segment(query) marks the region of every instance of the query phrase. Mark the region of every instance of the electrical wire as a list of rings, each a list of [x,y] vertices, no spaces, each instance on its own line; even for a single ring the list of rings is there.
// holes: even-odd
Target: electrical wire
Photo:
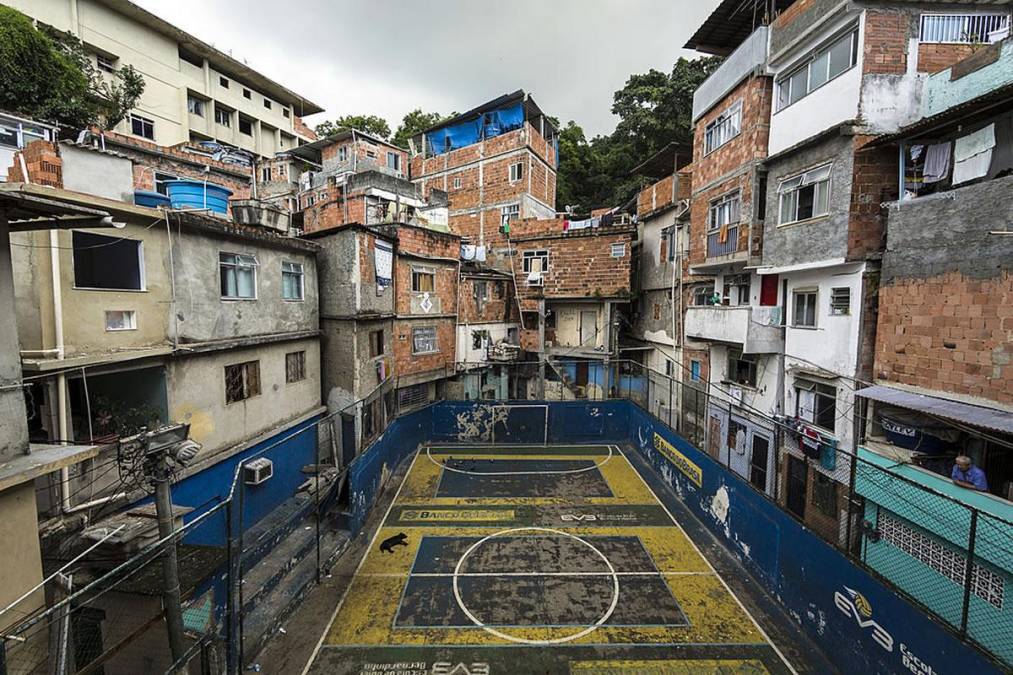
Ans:
[[[110,237],[111,241],[100,244],[79,247],[75,246],[54,246],[47,244],[43,245],[29,244],[18,242],[12,240],[9,245],[25,248],[53,250],[52,249],[75,251],[79,251],[92,250],[112,246],[127,241],[132,241],[143,242],[143,239],[127,236],[120,236],[118,237]],[[150,230],[156,225],[167,219],[164,215],[149,225],[144,227],[142,233]],[[82,228],[85,229],[96,229],[94,228]]]

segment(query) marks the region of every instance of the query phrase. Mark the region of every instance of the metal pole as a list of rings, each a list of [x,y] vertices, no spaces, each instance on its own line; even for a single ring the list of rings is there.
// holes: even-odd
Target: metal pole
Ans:
[[[853,548],[852,543],[852,524],[855,518],[855,498],[856,464],[858,460],[857,455],[850,455],[850,468],[848,500],[845,547],[845,554],[851,557]]]
[[[186,653],[181,604],[180,589],[177,571],[177,557],[176,542],[172,540],[166,542],[162,558],[163,596],[170,649],[174,663],[181,661]],[[174,533],[169,477],[164,457],[158,461],[162,468],[155,484],[156,508],[159,536],[162,540]]]
[[[226,670],[231,675],[238,675],[242,669],[238,661],[238,632],[237,628],[239,609],[236,604],[236,592],[237,576],[235,566],[236,559],[235,550],[235,542],[233,536],[233,517],[232,500],[226,501],[227,567],[228,571],[227,582],[227,600],[228,608],[226,630]]]
[[[669,377],[669,427],[674,428],[672,423],[674,403],[673,400],[673,389],[674,383],[672,377]]]
[[[962,637],[966,637],[967,631],[968,618],[974,560],[977,524],[978,520],[978,509],[972,509],[970,525],[966,564],[964,576],[964,593],[961,616],[960,633]]]
[[[238,507],[238,530],[237,539],[238,543],[236,564],[237,574],[235,580],[238,598],[238,668],[242,670],[244,657],[244,624],[242,571],[243,567],[244,545],[243,537],[244,531],[244,504],[245,484],[240,477],[238,496],[239,500]]]
[[[321,577],[321,549],[320,526],[321,515],[320,511],[319,472],[319,454],[318,452],[315,468],[315,495],[314,499],[315,505],[315,526],[316,548],[316,559],[315,582],[319,585]]]

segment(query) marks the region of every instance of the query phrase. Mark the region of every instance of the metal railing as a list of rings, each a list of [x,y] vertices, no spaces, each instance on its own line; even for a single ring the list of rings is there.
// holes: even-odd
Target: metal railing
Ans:
[[[730,226],[725,229],[722,237],[722,231],[718,230],[707,233],[707,257],[714,257],[731,254],[735,253],[738,249],[738,238],[739,230],[738,226]]]

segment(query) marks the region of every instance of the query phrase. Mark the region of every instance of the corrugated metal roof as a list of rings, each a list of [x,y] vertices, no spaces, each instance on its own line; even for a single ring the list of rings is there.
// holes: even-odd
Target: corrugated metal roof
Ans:
[[[1013,434],[1013,413],[1004,411],[916,393],[881,385],[876,385],[854,392],[857,396],[917,411],[938,417],[960,422],[977,427]]]

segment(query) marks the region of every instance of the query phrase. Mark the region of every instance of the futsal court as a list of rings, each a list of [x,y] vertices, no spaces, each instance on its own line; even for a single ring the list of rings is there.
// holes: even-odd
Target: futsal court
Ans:
[[[418,453],[306,670],[312,673],[373,673],[482,675],[500,673],[781,673],[794,672],[616,445],[493,445],[431,445]]]

